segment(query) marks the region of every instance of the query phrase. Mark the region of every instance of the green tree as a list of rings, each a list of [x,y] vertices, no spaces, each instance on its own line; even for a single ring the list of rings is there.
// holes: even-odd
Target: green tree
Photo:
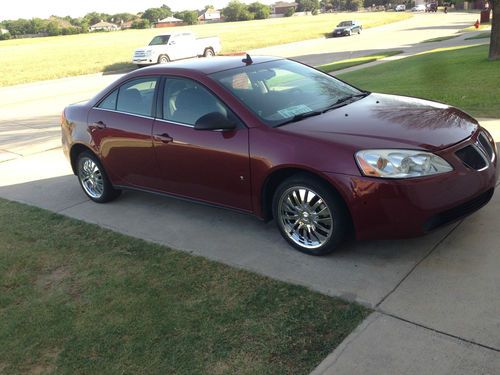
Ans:
[[[131,28],[136,29],[145,29],[150,27],[150,23],[149,20],[145,19],[140,19],[136,20],[132,23]]]
[[[267,19],[269,16],[271,11],[269,6],[266,5],[259,2],[253,2],[255,3],[251,3],[248,7],[248,11],[252,13],[253,14],[255,19]]]
[[[146,10],[141,17],[141,18],[146,19],[151,23],[155,23],[159,20],[172,16],[172,12],[170,8],[168,6],[164,5],[162,7],[158,8],[150,8],[146,9]]]
[[[247,5],[237,0],[234,0],[229,3],[227,7],[223,9],[222,13],[227,21],[239,21],[248,20],[253,18],[253,14],[249,12]]]
[[[62,31],[58,23],[54,21],[52,21],[48,23],[46,27],[46,32],[47,32],[49,36],[53,36],[60,35]]]
[[[30,20],[30,27],[29,34],[37,34],[42,32],[46,30],[47,25],[47,21],[43,20],[39,18],[34,18]]]
[[[189,25],[197,24],[198,20],[198,12],[196,11],[181,11],[183,12],[178,12],[174,14],[174,17],[178,18],[183,20],[183,22]]]
[[[490,43],[489,54],[489,60],[500,60],[500,0],[490,0],[490,5],[493,11],[493,17],[492,22]]]
[[[297,10],[301,12],[312,12],[319,9],[319,0],[297,0],[298,5]]]
[[[285,17],[289,17],[293,16],[293,15],[295,12],[295,8],[291,7],[288,9],[287,10],[284,15]]]
[[[123,22],[127,22],[135,19],[137,17],[136,16],[130,13],[119,13],[109,16],[108,21],[116,24],[120,24],[123,20]]]

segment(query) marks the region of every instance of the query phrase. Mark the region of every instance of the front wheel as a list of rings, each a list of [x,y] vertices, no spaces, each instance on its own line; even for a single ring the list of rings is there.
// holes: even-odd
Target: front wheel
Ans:
[[[85,151],[78,156],[77,167],[77,175],[81,186],[87,196],[96,203],[104,203],[113,200],[121,194],[121,190],[114,189],[108,178],[104,169],[97,157],[93,154],[91,152]]]
[[[340,196],[329,186],[321,181],[305,175],[298,175],[285,180],[276,191],[273,201],[273,214],[282,236],[294,247],[304,253],[311,255],[323,255],[333,252],[343,240],[348,230],[349,222],[345,206]]]
[[[164,64],[169,62],[170,60],[168,56],[166,55],[160,55],[158,59],[158,63],[160,64]]]

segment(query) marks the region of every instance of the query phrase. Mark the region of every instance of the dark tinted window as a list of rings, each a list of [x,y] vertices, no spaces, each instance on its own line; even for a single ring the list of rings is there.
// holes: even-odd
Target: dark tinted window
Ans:
[[[169,78],[166,82],[164,90],[163,117],[166,120],[191,125],[195,125],[197,120],[208,113],[217,112],[222,114],[232,121],[238,124],[238,121],[231,111],[216,97],[209,91],[201,85],[190,79],[176,78]]]
[[[118,90],[115,90],[109,95],[100,103],[98,107],[101,108],[105,109],[116,110],[116,102],[117,98]]]
[[[151,46],[154,45],[163,45],[167,44],[168,40],[170,39],[170,35],[161,35],[159,36],[155,36],[152,40],[149,45]]]
[[[155,90],[158,78],[147,77],[149,78],[141,78],[130,81],[121,86],[119,90],[116,109],[118,111],[147,116],[151,116],[152,112],[153,102]]]

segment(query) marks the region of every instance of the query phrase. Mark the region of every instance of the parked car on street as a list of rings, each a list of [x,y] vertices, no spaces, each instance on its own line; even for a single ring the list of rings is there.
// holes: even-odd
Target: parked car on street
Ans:
[[[306,65],[282,58],[233,56],[180,62],[145,68],[126,74],[87,102],[67,106],[62,113],[62,139],[63,149],[85,194],[94,202],[103,203],[117,198],[124,189],[147,191],[223,207],[254,215],[263,220],[274,219],[283,237],[293,246],[304,253],[318,255],[332,252],[351,232],[359,239],[403,238],[421,235],[443,225],[460,219],[485,205],[493,195],[499,167],[496,145],[492,137],[475,119],[458,109],[444,104],[415,98],[366,92]],[[214,236],[224,235],[219,228]]]
[[[404,4],[400,4],[398,5],[394,8],[396,12],[399,12],[406,11],[406,5]]]
[[[342,21],[344,22],[340,22],[332,32],[332,36],[334,37],[341,36],[349,36],[353,34],[360,34],[362,30],[362,25],[357,21]]]
[[[427,3],[426,6],[426,12],[437,12],[438,8],[438,4],[436,3]]]
[[[410,10],[413,12],[425,12],[426,10],[426,5],[424,4],[421,4],[417,5]]]
[[[141,67],[147,65],[166,63],[172,61],[195,57],[211,57],[219,53],[221,49],[220,39],[216,37],[196,38],[194,34],[190,32],[179,32],[166,35],[158,35],[153,38],[147,47],[143,47],[135,50],[132,60],[133,63]]]

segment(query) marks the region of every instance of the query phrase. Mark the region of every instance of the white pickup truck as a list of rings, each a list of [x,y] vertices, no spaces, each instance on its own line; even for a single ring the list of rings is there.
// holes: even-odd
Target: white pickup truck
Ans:
[[[220,39],[217,37],[196,38],[194,34],[190,32],[180,32],[166,35],[158,35],[153,38],[147,47],[136,49],[133,56],[132,62],[139,66],[149,65],[159,63],[165,63],[176,60],[194,57],[211,57],[219,53],[221,49]]]

